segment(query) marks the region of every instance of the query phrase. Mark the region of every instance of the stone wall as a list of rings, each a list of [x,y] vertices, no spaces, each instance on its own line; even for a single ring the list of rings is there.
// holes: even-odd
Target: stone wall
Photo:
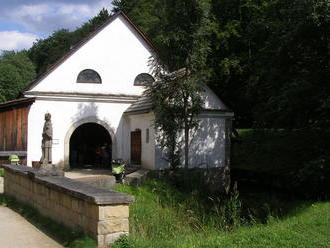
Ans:
[[[77,229],[82,230],[97,239],[99,247],[105,247],[116,240],[121,234],[128,234],[129,230],[129,203],[134,200],[132,196],[113,191],[97,188],[93,186],[64,177],[41,177],[34,174],[36,170],[32,168],[24,166],[2,165],[5,170],[4,185],[4,193],[15,197],[17,200],[28,204],[39,210],[41,214],[48,217],[73,229]]]

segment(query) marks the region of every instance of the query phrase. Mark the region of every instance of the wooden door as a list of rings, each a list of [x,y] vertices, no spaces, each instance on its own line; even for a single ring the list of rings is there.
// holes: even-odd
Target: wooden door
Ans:
[[[141,164],[141,130],[139,130],[131,132],[131,163],[134,164]]]

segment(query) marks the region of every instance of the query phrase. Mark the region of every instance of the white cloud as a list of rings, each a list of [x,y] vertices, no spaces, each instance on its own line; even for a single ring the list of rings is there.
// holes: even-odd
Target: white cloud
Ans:
[[[18,50],[27,49],[31,47],[34,41],[38,38],[36,35],[29,33],[24,33],[17,31],[0,31],[0,39],[1,41],[0,46],[0,50]]]
[[[88,1],[84,0],[72,1],[49,1],[51,0],[39,1],[20,1],[15,5],[9,4],[0,9],[0,16],[4,19],[6,19],[24,26],[29,32],[39,33],[47,36],[54,31],[63,28],[72,30],[78,27],[96,15],[104,7],[109,9],[111,8],[111,4],[109,0]]]

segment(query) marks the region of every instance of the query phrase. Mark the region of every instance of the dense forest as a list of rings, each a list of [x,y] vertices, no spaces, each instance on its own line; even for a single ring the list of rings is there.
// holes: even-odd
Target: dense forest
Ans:
[[[58,59],[103,23],[112,15],[120,10],[127,14],[155,45],[161,60],[173,71],[185,67],[192,68],[200,74],[201,80],[208,84],[235,113],[236,118],[235,123],[236,127],[274,128],[295,128],[324,127],[329,125],[330,92],[329,81],[329,59],[330,4],[328,0],[180,0],[114,0],[111,13],[104,9],[95,17],[74,31],[62,29],[56,31],[46,39],[37,40],[29,50],[18,52],[3,52],[0,58],[0,101],[7,101],[16,98],[27,84],[43,72]]]

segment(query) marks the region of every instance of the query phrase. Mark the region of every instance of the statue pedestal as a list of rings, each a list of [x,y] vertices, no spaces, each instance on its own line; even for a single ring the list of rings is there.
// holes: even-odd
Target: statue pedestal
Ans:
[[[45,165],[41,165],[40,167],[35,173],[36,176],[42,176],[46,177],[51,176],[58,176],[63,177],[64,175],[64,171],[56,167],[52,164],[49,164]]]

